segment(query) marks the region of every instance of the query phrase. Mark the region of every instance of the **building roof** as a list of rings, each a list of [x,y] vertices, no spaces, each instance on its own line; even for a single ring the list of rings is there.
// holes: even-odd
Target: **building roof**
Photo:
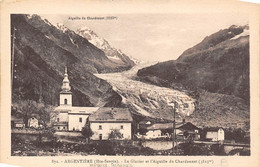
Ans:
[[[72,92],[70,91],[66,91],[62,90],[61,92],[60,90],[60,94],[72,94]]]
[[[153,124],[144,124],[138,125],[141,127],[139,128],[144,128],[148,130],[159,130],[168,129],[172,129],[173,127],[173,123],[157,123]],[[176,122],[175,126],[177,127],[183,124],[181,123],[183,122]]]
[[[68,122],[54,122],[53,125],[56,126],[67,126],[68,124]]]
[[[89,114],[87,115],[91,114],[99,109],[99,107],[79,107],[62,105],[63,106],[59,106],[55,108],[55,112],[56,111],[68,112],[68,114],[83,114],[81,115]]]
[[[127,108],[117,108],[103,107],[101,108],[100,108],[95,112],[89,116],[89,122],[132,122],[133,120],[132,116],[130,112]]]
[[[156,123],[158,124],[154,124],[148,127],[147,126],[147,130],[157,130],[160,129],[158,130],[167,129],[172,129],[173,127],[173,123]]]
[[[178,129],[185,130],[197,130],[201,129],[199,128],[190,122],[188,122],[178,127]]]
[[[224,129],[220,127],[211,127],[207,129],[207,131],[216,132],[220,129]]]
[[[30,118],[34,118],[33,117],[37,119],[39,119],[40,118],[38,114],[32,114]]]
[[[23,119],[22,118],[18,118],[14,116],[11,116],[11,121],[14,121],[16,123],[23,123]]]
[[[140,124],[151,125],[151,121],[150,121],[142,120],[144,121],[140,121],[139,124],[140,126]]]

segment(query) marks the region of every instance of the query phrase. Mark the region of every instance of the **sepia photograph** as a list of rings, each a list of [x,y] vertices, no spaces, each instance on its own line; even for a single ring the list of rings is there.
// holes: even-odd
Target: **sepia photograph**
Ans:
[[[12,156],[72,155],[166,155],[219,155],[226,156],[233,155],[250,156],[250,119],[249,50],[249,32],[248,17],[243,15],[239,17],[220,14],[213,15],[169,14],[136,14],[80,16],[25,14],[11,14],[12,60],[12,99],[11,122]]]
[[[260,13],[255,12],[258,6],[247,3],[233,2],[220,4],[213,2],[204,3],[199,4],[183,2],[151,2],[133,3],[111,2],[97,6],[98,2],[82,2],[78,10],[70,13],[66,9],[80,4],[65,3],[64,7],[57,8],[61,3],[45,4],[41,1],[39,4],[22,2],[7,3],[1,17],[5,19],[1,27],[1,48],[4,52],[1,56],[1,145],[0,162],[21,166],[64,166],[117,167],[154,166],[242,166],[251,161],[252,166],[259,165],[259,150],[259,110],[259,19]],[[51,9],[45,9],[46,4]]]

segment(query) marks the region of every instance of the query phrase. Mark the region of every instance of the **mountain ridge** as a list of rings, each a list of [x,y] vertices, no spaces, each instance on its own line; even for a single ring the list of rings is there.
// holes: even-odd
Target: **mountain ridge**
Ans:
[[[121,101],[121,97],[117,94],[107,82],[96,77],[91,73],[119,71],[130,68],[119,66],[109,60],[102,51],[77,34],[70,30],[64,30],[65,33],[42,18],[37,15],[29,15],[13,14],[11,17],[11,36],[15,34],[14,45],[12,42],[12,47],[14,47],[14,68],[12,101],[23,100],[27,99],[37,101],[43,100],[47,104],[58,105],[60,88],[62,82],[65,66],[68,66],[68,72],[71,83],[73,95],[73,105],[84,106],[91,106],[120,105]]]
[[[135,62],[129,57],[125,55],[122,51],[112,47],[108,42],[108,41],[98,36],[94,31],[89,28],[85,26],[78,29],[77,29],[76,33],[86,39],[91,43],[103,51],[107,57],[108,58],[112,61],[116,63],[124,65],[133,66],[135,65]]]
[[[207,90],[214,93],[222,93],[237,96],[244,99],[249,102],[249,36],[241,36],[236,39],[231,39],[240,34],[243,33],[243,29],[248,26],[240,26],[235,28],[232,25],[230,28],[217,32],[206,38],[200,43],[191,48],[190,48],[183,52],[177,60],[172,60],[156,64],[156,65],[145,68],[138,71],[138,77],[157,77],[157,79],[162,80],[161,84],[168,85],[172,84],[181,85],[185,87],[193,89],[196,87]],[[242,88],[236,89],[231,83],[241,83],[241,85],[236,86]],[[230,77],[226,70],[235,79],[229,81]],[[237,32],[239,30],[240,33],[227,33],[231,31]],[[229,34],[228,38],[225,36]]]
[[[248,31],[249,27],[247,26],[232,26],[226,29],[217,32],[204,38],[201,42],[183,52],[178,59],[159,63],[139,70],[137,74],[137,79],[146,82],[164,87],[168,87],[179,90],[186,90],[190,96],[197,100],[194,114],[186,120],[194,121],[197,124],[202,124],[206,121],[217,122],[212,118],[216,118],[219,122],[220,125],[230,124],[227,126],[236,126],[236,122],[243,122],[247,129],[249,127],[250,109],[249,68],[249,35]]]

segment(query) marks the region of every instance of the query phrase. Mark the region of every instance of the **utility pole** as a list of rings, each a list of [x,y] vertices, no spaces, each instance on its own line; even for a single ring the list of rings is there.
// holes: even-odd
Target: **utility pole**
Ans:
[[[175,152],[175,148],[176,136],[176,121],[175,117],[176,113],[176,102],[175,101],[173,102],[168,102],[168,106],[169,104],[173,109],[173,118],[174,116],[173,125],[173,134],[172,132],[173,136],[173,145],[172,149],[173,153]]]
[[[177,141],[176,128],[176,118],[175,120],[176,116],[175,118],[176,112],[177,103],[175,101],[174,114],[174,129],[175,137],[176,151],[177,154],[178,150],[178,146],[177,143],[178,145]]]
[[[14,53],[15,39],[16,38],[15,35],[16,28],[14,27],[13,33],[12,38],[13,36],[12,43],[12,48],[11,63],[11,78],[12,76],[11,81],[11,91],[13,88],[13,79],[14,75],[13,77],[14,69]]]

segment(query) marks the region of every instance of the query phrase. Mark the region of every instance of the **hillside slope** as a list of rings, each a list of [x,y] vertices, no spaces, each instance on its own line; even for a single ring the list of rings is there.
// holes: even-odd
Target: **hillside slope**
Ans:
[[[107,58],[101,50],[97,48],[86,40],[72,31],[51,25],[49,22],[36,15],[11,15],[11,23],[12,31],[11,33],[13,36],[15,28],[14,61],[14,76],[12,98],[13,96],[13,101],[29,99],[37,101],[42,101],[48,104],[57,105],[58,103],[59,93],[62,82],[65,66],[68,66],[68,72],[71,83],[73,95],[73,105],[93,106],[116,105],[121,102],[121,98],[117,93],[113,91],[111,86],[107,82],[95,77],[91,72],[104,72],[117,70],[118,66]]]
[[[228,28],[215,33],[207,37],[201,42],[193,47],[184,51],[182,55],[176,60],[159,63],[149,67],[144,68],[138,71],[138,79],[154,84],[181,90],[188,90],[192,96],[196,99],[196,110],[191,117],[194,122],[201,124],[205,121],[217,122],[217,119],[220,123],[214,125],[230,124],[238,122],[249,122],[249,104],[250,100],[249,89],[249,26],[232,26]]]
[[[164,62],[142,69],[138,71],[138,76],[143,77],[154,77],[163,85],[174,87],[174,85],[180,85],[192,90],[199,88],[215,93],[219,93],[237,96],[249,102],[249,37],[246,31],[248,31],[248,26],[231,26],[230,28],[220,31],[205,38],[202,42],[187,50],[175,61]]]

